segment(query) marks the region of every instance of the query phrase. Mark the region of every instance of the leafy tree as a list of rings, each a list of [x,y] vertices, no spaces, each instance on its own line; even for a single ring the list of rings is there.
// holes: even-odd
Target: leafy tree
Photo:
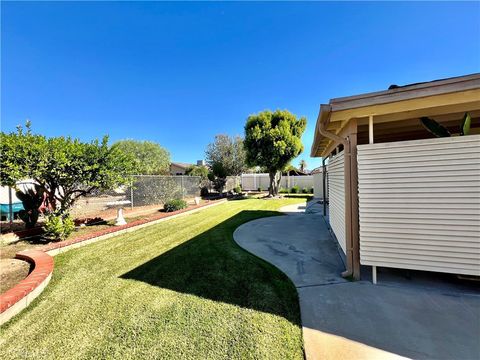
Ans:
[[[214,186],[217,191],[222,192],[225,184],[227,176],[237,176],[242,174],[247,169],[245,157],[245,151],[243,145],[243,140],[240,136],[231,137],[227,135],[221,134],[215,136],[215,141],[207,146],[206,155],[206,161],[211,170],[213,177]]]
[[[243,139],[239,136],[231,137],[227,135],[221,134],[215,136],[215,141],[207,146],[206,155],[206,162],[212,170],[214,174],[220,177],[233,176],[241,175],[246,169],[245,153],[243,145]]]
[[[299,168],[301,172],[305,172],[306,168],[307,168],[307,164],[305,160],[303,159],[301,160],[300,160],[299,164]]]
[[[281,177],[281,171],[296,157],[303,151],[303,146],[301,141],[301,137],[306,127],[306,119],[303,117],[299,119],[288,111],[284,110],[278,110],[274,112],[264,111],[248,117],[245,127],[245,137],[244,144],[246,152],[246,161],[249,166],[260,166],[268,171],[270,179],[269,193],[271,197],[278,194],[278,189]]]
[[[206,179],[208,175],[209,171],[207,167],[206,166],[202,166],[192,165],[186,169],[185,174],[191,176],[199,176],[203,179]]]
[[[47,204],[54,213],[65,215],[78,198],[99,190],[109,190],[130,182],[129,176],[132,172],[134,163],[132,158],[117,149],[108,146],[108,139],[106,135],[101,142],[97,140],[87,143],[68,137],[59,137],[47,138],[41,135],[32,134],[29,122],[25,132],[22,127],[18,127],[16,132],[7,134],[2,132],[0,148],[2,156],[0,167],[1,184],[15,187],[16,182],[23,179],[33,179],[45,193]]]
[[[115,143],[113,147],[124,152],[135,159],[135,171],[137,174],[148,175],[165,175],[169,173],[170,161],[170,156],[169,152],[157,143],[149,141],[125,140],[122,140]]]

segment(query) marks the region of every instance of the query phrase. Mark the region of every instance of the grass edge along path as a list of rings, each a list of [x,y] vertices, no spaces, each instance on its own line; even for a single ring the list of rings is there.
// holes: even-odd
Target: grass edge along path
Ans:
[[[276,210],[282,206],[300,202],[301,199],[268,200],[249,199],[229,202],[191,215],[155,225],[56,256],[53,278],[45,292],[20,314],[1,328],[0,355],[1,359],[20,358],[53,358],[78,359],[92,358],[236,359],[303,359],[303,354],[299,307],[296,289],[287,277],[276,268],[242,249],[234,242],[232,234],[239,225],[257,218],[279,214]]]

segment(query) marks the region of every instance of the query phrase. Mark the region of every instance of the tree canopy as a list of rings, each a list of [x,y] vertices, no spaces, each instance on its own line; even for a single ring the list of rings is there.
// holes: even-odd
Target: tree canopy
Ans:
[[[186,169],[185,174],[191,176],[199,176],[203,178],[201,179],[206,179],[208,175],[209,171],[207,167],[202,165],[192,165]]]
[[[225,185],[227,176],[237,176],[241,174],[246,170],[245,153],[243,145],[243,139],[239,136],[231,137],[227,135],[221,134],[215,136],[215,140],[207,146],[206,153],[206,162],[211,170],[208,178],[213,182],[215,190],[222,192]]]
[[[169,173],[170,161],[170,156],[169,152],[157,143],[149,141],[141,141],[126,139],[128,140],[121,140],[115,143],[113,147],[133,157],[135,164],[135,173],[143,175],[165,175]]]
[[[245,154],[243,143],[243,139],[239,136],[231,137],[227,135],[221,134],[215,136],[215,140],[207,146],[206,155],[206,162],[214,174],[219,177],[224,178],[227,176],[237,176],[243,173],[246,169]]]
[[[63,214],[68,212],[68,210],[80,196],[84,196],[97,190],[109,190],[129,182],[133,167],[133,162],[132,158],[115,148],[108,146],[108,136],[104,137],[102,141],[83,142],[69,137],[54,137],[50,138],[32,133],[28,122],[25,130],[20,125],[16,132],[0,134],[1,138],[0,149],[2,156],[0,167],[1,184],[14,187],[17,181],[27,179],[33,179],[46,194],[48,204],[53,211]]]
[[[245,127],[245,136],[244,145],[246,153],[246,163],[250,166],[258,166],[267,170],[270,176],[270,186],[269,191],[270,195],[274,195],[278,194],[278,187],[281,175],[279,172],[283,170],[289,163],[303,151],[303,146],[301,137],[306,127],[306,118],[303,117],[299,119],[293,114],[286,110],[277,110],[274,112],[267,110],[248,117]]]
[[[301,160],[300,160],[299,164],[299,168],[301,172],[305,172],[307,168],[307,164],[305,160],[303,159]]]

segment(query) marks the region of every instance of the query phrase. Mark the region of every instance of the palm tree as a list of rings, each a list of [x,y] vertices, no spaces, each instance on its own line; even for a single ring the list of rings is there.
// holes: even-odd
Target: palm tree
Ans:
[[[306,161],[302,159],[299,163],[299,168],[301,172],[305,172],[307,165]]]

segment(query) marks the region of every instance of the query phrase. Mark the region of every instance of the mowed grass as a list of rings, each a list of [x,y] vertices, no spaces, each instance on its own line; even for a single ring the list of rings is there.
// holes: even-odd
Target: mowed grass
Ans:
[[[303,199],[262,200],[258,199],[245,199],[226,203],[183,217],[165,222],[55,256],[55,268],[52,280],[44,292],[24,311],[1,328],[0,358],[65,359],[303,359],[303,350],[298,300],[296,290],[287,277],[276,268],[241,249],[233,240],[233,231],[241,224],[259,217],[278,215],[277,209],[282,206],[299,202]]]

